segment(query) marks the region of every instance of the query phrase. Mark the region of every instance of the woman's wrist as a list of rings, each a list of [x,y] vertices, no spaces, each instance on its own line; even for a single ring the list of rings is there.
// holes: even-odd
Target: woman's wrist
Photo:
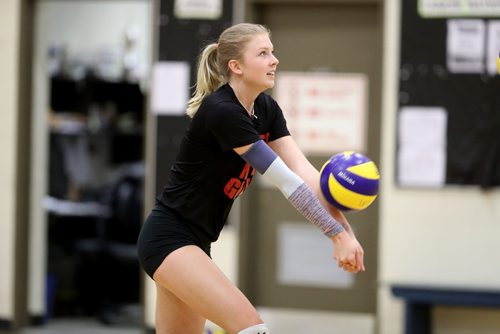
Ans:
[[[338,233],[330,237],[331,240],[335,243],[345,240],[346,238],[350,236],[348,232],[345,230],[343,231]]]

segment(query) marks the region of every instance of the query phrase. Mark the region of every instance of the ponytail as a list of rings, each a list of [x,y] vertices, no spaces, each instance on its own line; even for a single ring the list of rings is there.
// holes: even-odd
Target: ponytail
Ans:
[[[195,115],[203,99],[221,86],[225,80],[223,75],[219,71],[217,61],[217,50],[218,46],[215,42],[206,46],[200,56],[198,64],[197,77],[195,88],[195,91],[191,99],[188,101],[188,105],[186,113],[191,119]]]
[[[220,36],[217,43],[213,43],[206,46],[203,50],[199,58],[195,91],[192,97],[188,102],[186,114],[192,118],[196,113],[203,99],[223,85],[224,83],[229,81],[231,75],[228,64],[231,59],[239,60],[243,58],[243,51],[248,43],[255,34],[263,34],[270,35],[270,31],[265,27],[261,25],[246,23],[241,23],[226,29]]]

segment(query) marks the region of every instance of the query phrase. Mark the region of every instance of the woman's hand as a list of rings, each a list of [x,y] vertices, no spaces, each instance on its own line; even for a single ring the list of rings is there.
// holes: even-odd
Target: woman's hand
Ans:
[[[339,267],[348,272],[355,273],[365,270],[364,263],[364,250],[356,238],[353,231],[344,214],[339,210],[330,205],[326,206],[333,218],[342,224],[345,230],[344,232],[338,234],[331,238],[334,244],[334,257],[338,262]]]
[[[338,262],[338,266],[344,270],[353,273],[357,273],[365,270],[364,263],[364,250],[354,236],[345,231],[339,233],[331,238],[333,242],[334,246],[334,259]]]

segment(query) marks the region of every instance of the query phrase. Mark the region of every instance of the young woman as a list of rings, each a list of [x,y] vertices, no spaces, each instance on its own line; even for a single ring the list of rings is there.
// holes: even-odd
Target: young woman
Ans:
[[[218,42],[206,46],[200,57],[195,94],[189,102],[187,113],[192,119],[184,137],[177,158],[170,171],[169,180],[143,227],[138,241],[139,257],[144,270],[156,283],[157,294],[156,317],[156,332],[160,334],[199,334],[203,332],[205,320],[209,319],[223,328],[230,334],[258,334],[270,333],[257,311],[243,294],[219,269],[210,258],[210,244],[217,239],[234,201],[249,185],[256,170],[275,185],[298,211],[333,241],[334,257],[343,270],[355,273],[364,270],[363,251],[343,214],[327,204],[319,194],[319,173],[307,160],[289,134],[281,109],[275,101],[263,92],[273,87],[278,60],[274,55],[269,31],[261,25],[243,23],[228,28],[221,34]]]

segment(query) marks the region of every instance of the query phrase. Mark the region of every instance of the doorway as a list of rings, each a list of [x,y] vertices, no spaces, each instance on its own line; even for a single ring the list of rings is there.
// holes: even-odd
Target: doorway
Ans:
[[[99,0],[69,1],[37,0],[35,6],[33,93],[33,134],[37,147],[33,148],[32,163],[33,170],[30,227],[29,284],[28,311],[33,323],[43,323],[59,318],[91,318],[105,325],[141,326],[142,322],[140,295],[140,272],[134,249],[142,218],[144,167],[143,151],[145,107],[148,93],[146,81],[152,49],[152,1],[103,1]]]
[[[369,86],[366,152],[374,161],[378,161],[380,154],[380,112],[383,18],[382,4],[373,1],[348,3],[339,1],[279,3],[268,1],[254,1],[251,15],[256,23],[264,24],[270,28],[276,55],[280,61],[278,71],[286,71],[343,73],[362,73],[368,77]],[[279,225],[284,222],[297,220],[296,214],[286,200],[282,200],[276,190],[263,187],[250,194],[249,205],[243,206],[242,251],[244,264],[240,266],[242,287],[257,306],[371,313],[375,314],[376,304],[378,206],[376,202],[366,211],[346,215],[365,251],[366,272],[356,276],[350,288],[328,288],[302,285],[296,286],[280,283],[277,278],[278,256]],[[309,156],[309,160],[319,169],[330,156]],[[253,248],[256,244],[269,246]]]

